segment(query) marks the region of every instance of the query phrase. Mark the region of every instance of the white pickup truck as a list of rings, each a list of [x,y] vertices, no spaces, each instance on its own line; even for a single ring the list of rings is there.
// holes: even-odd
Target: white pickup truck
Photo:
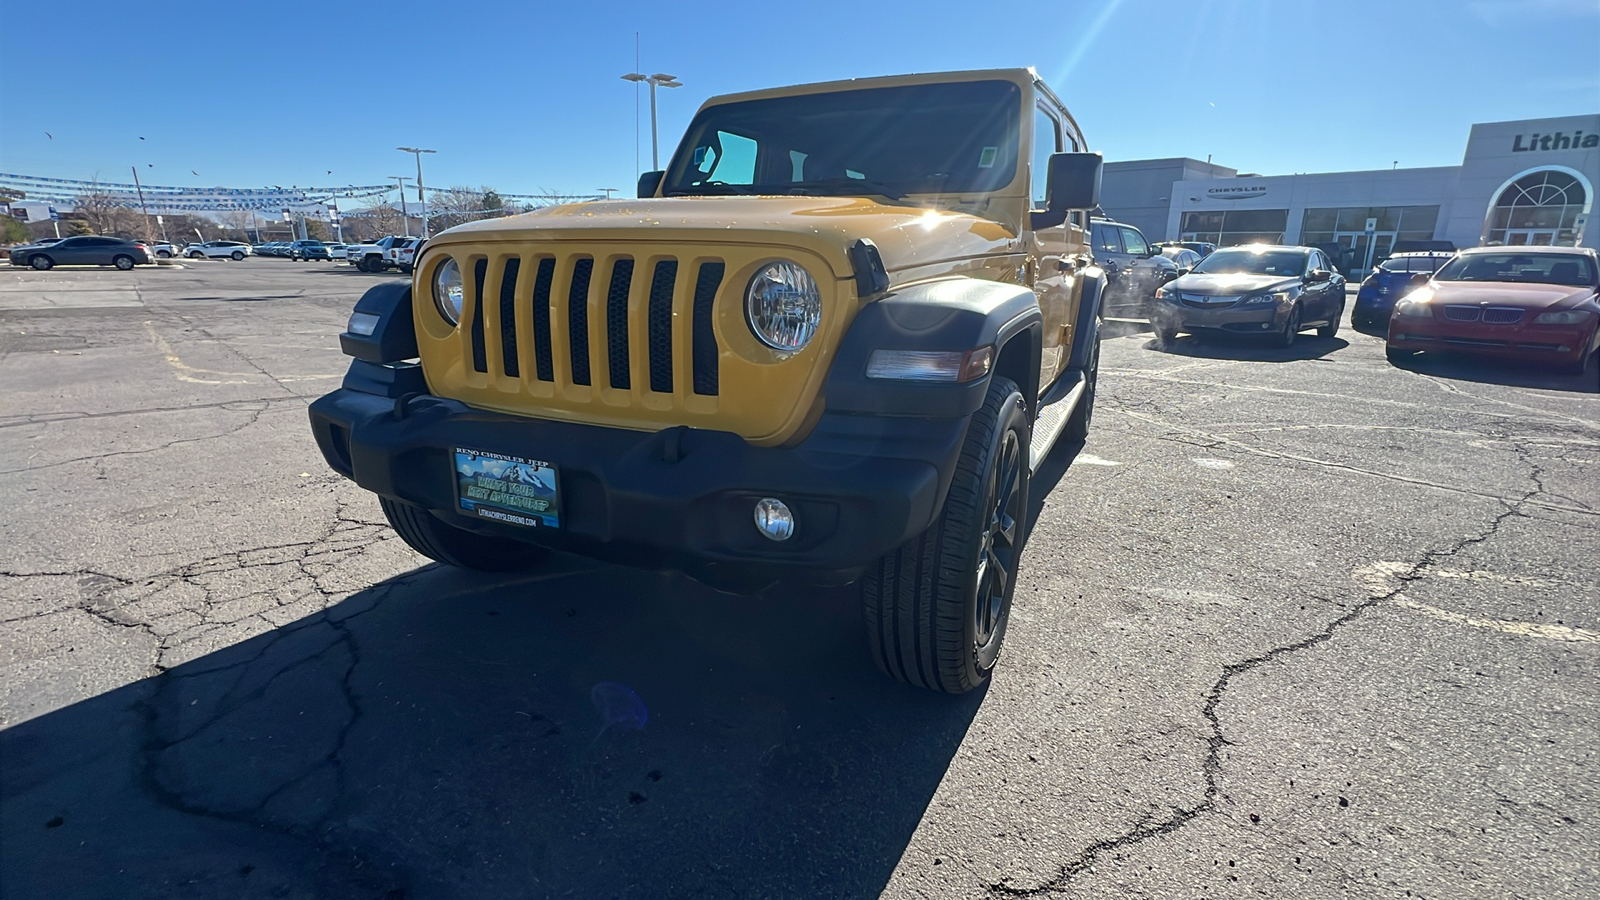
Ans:
[[[347,249],[347,260],[362,271],[379,273],[399,265],[399,250],[416,238],[391,235],[369,244],[349,245]]]

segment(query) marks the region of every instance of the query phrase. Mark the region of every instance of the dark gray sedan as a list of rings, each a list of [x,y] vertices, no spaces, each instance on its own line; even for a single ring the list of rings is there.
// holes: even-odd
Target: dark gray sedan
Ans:
[[[1158,289],[1150,320],[1159,342],[1166,345],[1180,332],[1194,333],[1217,332],[1268,337],[1279,347],[1291,347],[1302,328],[1316,327],[1319,337],[1335,336],[1344,307],[1345,283],[1321,249],[1299,246],[1249,245],[1220,249],[1201,260],[1193,270]]]
[[[117,238],[90,235],[70,237],[46,246],[34,245],[15,248],[10,255],[11,265],[30,266],[37,270],[47,270],[56,265],[110,265],[125,270],[131,269],[136,265],[148,264],[152,261],[148,247],[144,243]]]

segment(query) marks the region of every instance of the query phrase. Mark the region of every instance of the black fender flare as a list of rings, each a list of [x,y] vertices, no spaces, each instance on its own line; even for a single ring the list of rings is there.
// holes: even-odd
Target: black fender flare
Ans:
[[[1083,290],[1073,333],[1073,340],[1067,368],[1081,370],[1086,369],[1092,357],[1093,343],[1099,339],[1099,328],[1104,291],[1107,283],[1106,275],[1100,268],[1092,266],[1083,270],[1079,276],[1083,281]]]
[[[411,284],[405,282],[378,285],[367,290],[355,305],[350,325],[360,327],[364,332],[369,326],[372,330],[364,334],[347,330],[339,335],[341,349],[345,355],[371,363],[390,364],[418,357],[418,346],[414,322]]]
[[[874,350],[971,351],[992,345],[995,354],[990,371],[1015,379],[1031,405],[1037,393],[1042,341],[1042,319],[1036,295],[1028,287],[963,277],[923,283],[892,291],[863,307],[857,314],[834,357],[825,386],[827,412],[889,416],[950,417],[970,415],[982,406],[990,375],[967,382],[921,382],[867,377],[867,367]]]

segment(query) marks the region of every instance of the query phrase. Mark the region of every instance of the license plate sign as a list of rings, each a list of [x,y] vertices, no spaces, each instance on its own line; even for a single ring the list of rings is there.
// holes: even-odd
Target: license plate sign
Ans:
[[[456,447],[453,452],[458,508],[465,514],[494,521],[537,528],[559,528],[560,521],[557,470],[551,463],[512,455]]]

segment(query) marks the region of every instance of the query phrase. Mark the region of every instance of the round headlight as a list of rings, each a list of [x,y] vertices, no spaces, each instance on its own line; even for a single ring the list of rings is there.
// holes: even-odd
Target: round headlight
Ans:
[[[781,261],[767,264],[759,270],[751,280],[747,293],[746,306],[747,320],[753,334],[767,346],[783,352],[794,352],[803,349],[813,337],[820,323],[821,299],[817,285],[804,268],[797,263]]]
[[[453,326],[459,324],[464,304],[464,284],[461,271],[455,260],[449,259],[435,268],[432,284],[433,297],[437,308],[444,319]]]

